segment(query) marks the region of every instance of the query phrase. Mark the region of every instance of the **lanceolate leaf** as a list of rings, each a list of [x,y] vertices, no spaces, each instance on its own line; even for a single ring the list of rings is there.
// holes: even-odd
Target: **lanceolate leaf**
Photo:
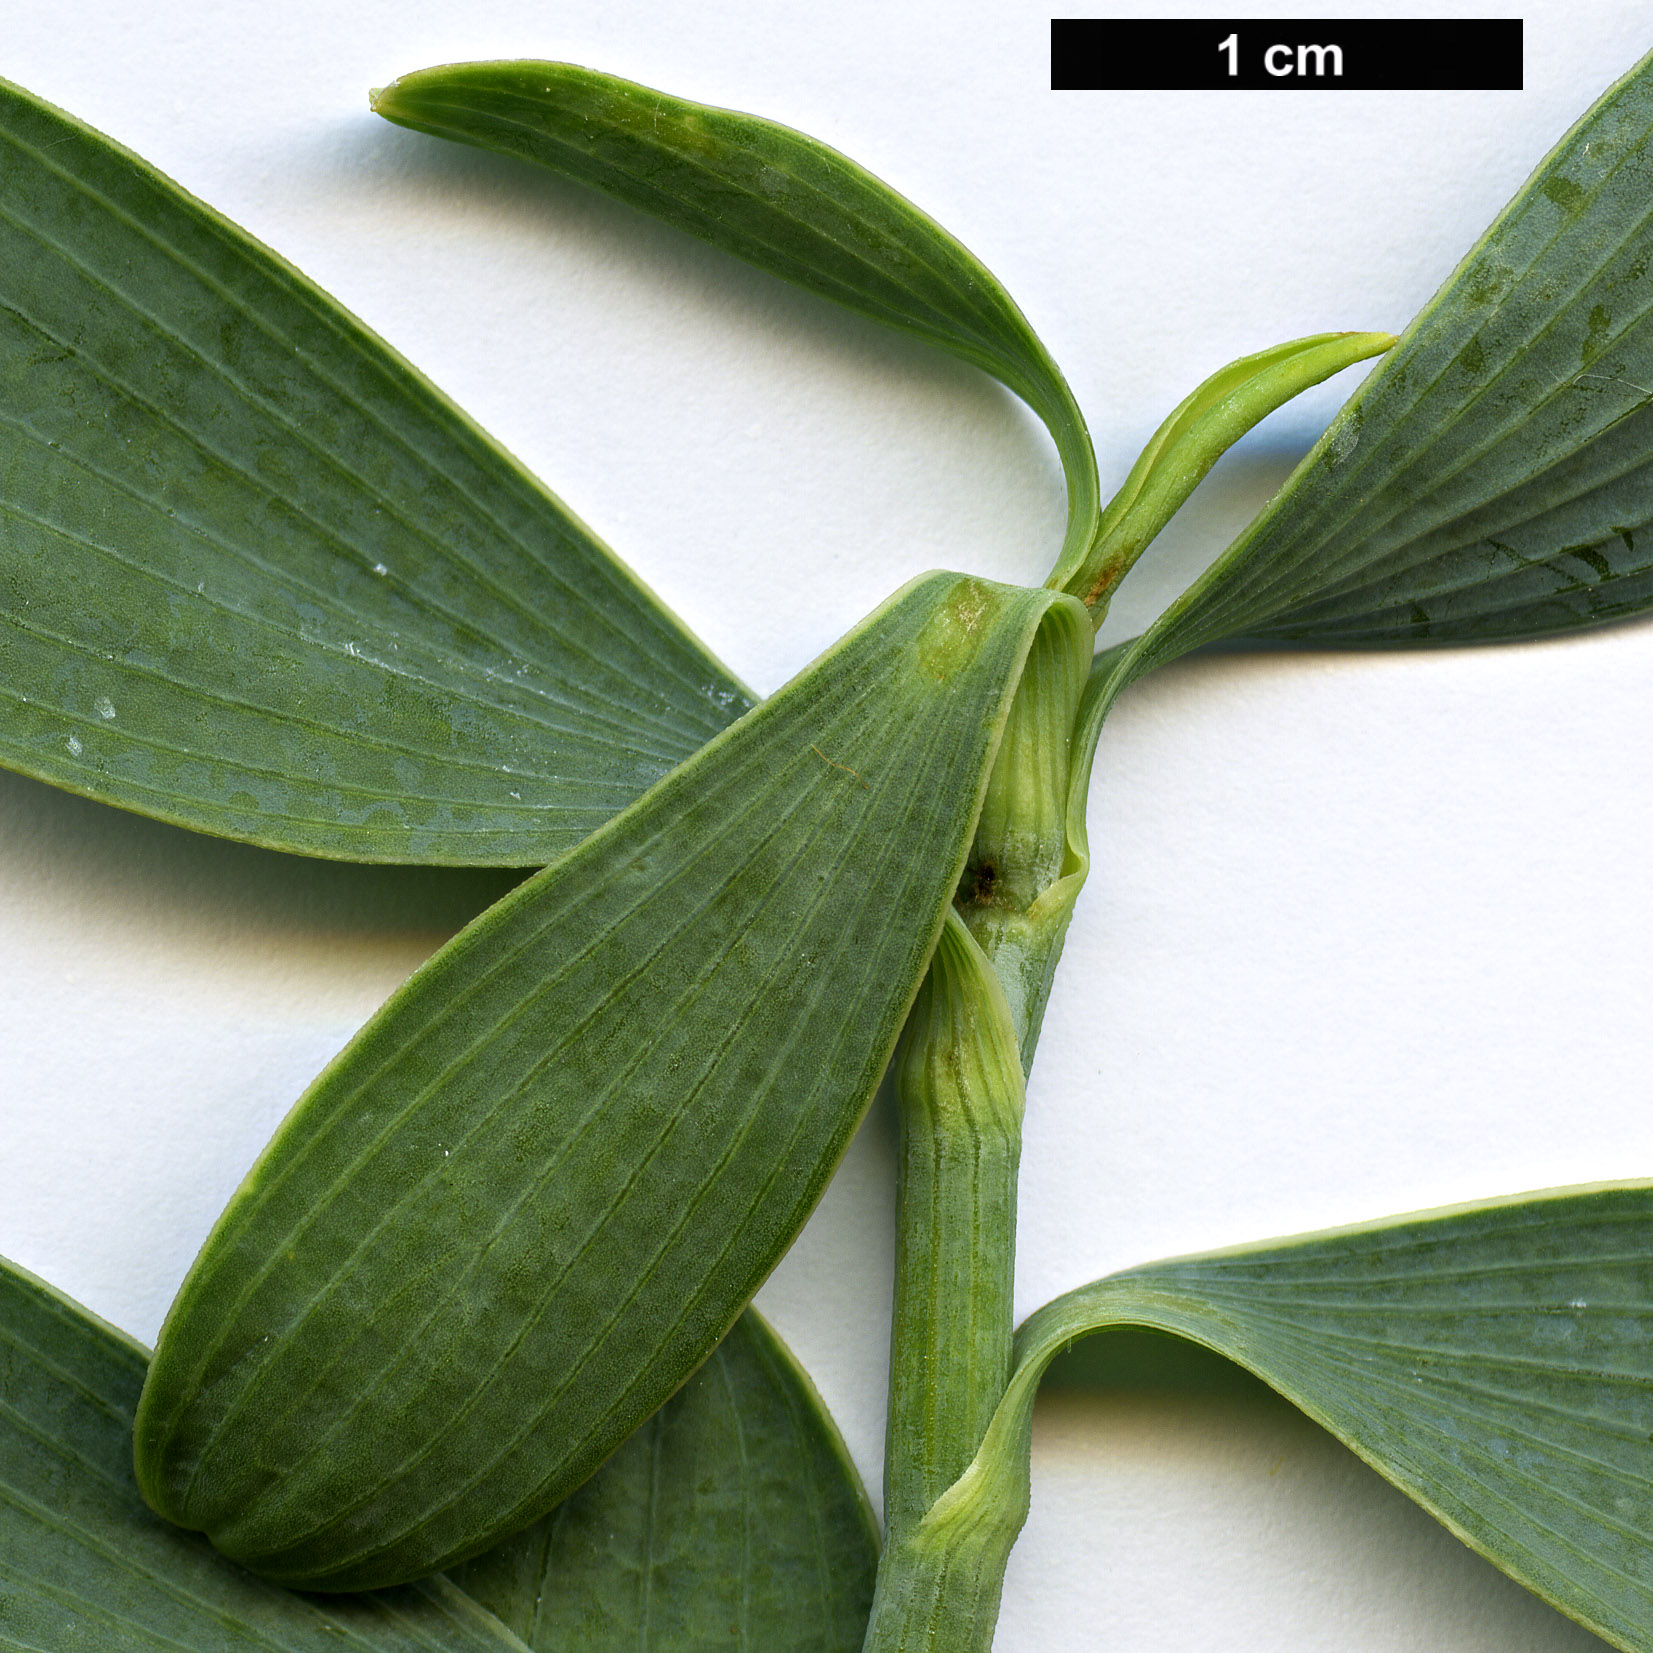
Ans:
[[[956,1522],[971,1508],[1024,1508],[1033,1393],[1046,1364],[1077,1337],[1116,1326],[1146,1327],[1185,1336],[1241,1363],[1299,1406],[1501,1568],[1617,1646],[1643,1653],[1653,1644],[1653,1183],[1528,1196],[1149,1265],[1081,1288],[1039,1310],[1019,1333],[1017,1373],[976,1463],[944,1497]]]
[[[162,1522],[144,1504],[131,1475],[131,1420],[146,1367],[146,1351],[33,1277],[0,1260],[0,1647],[43,1653],[508,1653],[527,1653],[516,1635],[443,1579],[374,1596],[308,1599],[264,1583],[218,1556],[201,1539]]]
[[[1054,627],[1082,670],[1090,627],[1076,600],[935,574],[913,584],[807,671],[563,859],[496,905],[409,981],[302,1100],[220,1220],[168,1318],[138,1423],[139,1479],[156,1507],[267,1574],[305,1587],[358,1588],[404,1580],[465,1559],[542,1514],[577,1485],[705,1359],[810,1211],[882,1072],[954,891],[1013,690],[1040,625]]]
[[[748,1309],[694,1377],[584,1485],[549,1515],[450,1576],[542,1653],[858,1653],[865,1630],[878,1554],[876,1523],[843,1442],[808,1378],[761,1316]]]
[[[372,94],[375,111],[400,125],[520,157],[608,193],[751,263],[879,321],[915,334],[993,374],[1030,404],[1050,429],[1062,459],[1069,492],[1068,554],[1083,550],[1095,525],[1099,498],[1095,462],[1082,417],[1059,371],[1015,304],[987,269],[932,219],[849,158],[793,129],[757,117],[693,103],[624,80],[563,63],[501,62],[449,65],[413,73]]]
[[[1645,60],[1597,103],[1557,147],[1333,423],[1298,471],[1256,522],[1150,633],[1131,668],[1135,674],[1200,644],[1229,636],[1339,644],[1453,643],[1535,636],[1643,612],[1653,599],[1653,60]]]
[[[393,352],[293,269],[121,147],[0,82],[0,763],[72,790],[191,827],[303,853],[371,860],[540,865],[576,843],[747,708],[746,693],[570,514]]]

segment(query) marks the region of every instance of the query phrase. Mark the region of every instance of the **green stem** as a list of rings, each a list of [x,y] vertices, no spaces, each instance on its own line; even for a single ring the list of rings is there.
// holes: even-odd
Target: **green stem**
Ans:
[[[994,1485],[973,1496],[969,1472],[940,1498],[917,1527],[887,1544],[880,1566],[864,1651],[880,1653],[990,1653],[997,1621],[1005,1566],[1027,1512],[1027,1475],[996,1476]]]
[[[906,1030],[894,1073],[902,1118],[896,1286],[885,1482],[887,1542],[899,1544],[972,1460],[1010,1376],[1013,1333],[1014,1234],[1023,1093],[1019,1046],[1006,999],[984,954],[956,914],[951,914]]]
[[[1048,641],[1031,653],[997,753],[956,903],[908,1026],[896,1068],[902,1135],[890,1413],[886,1452],[886,1545],[863,1653],[916,1649],[985,1653],[991,1646],[1005,1565],[1027,1509],[1026,1449],[988,1451],[991,1424],[1010,1383],[1011,1309],[1023,1088],[1074,903],[1089,867],[1085,804],[1097,739],[1109,704],[1131,675],[1135,652],[1125,644],[1098,657],[1083,685]],[[1163,424],[1083,548],[1070,543],[1048,582],[1081,597],[1098,625],[1116,582],[1224,450],[1258,420],[1306,387],[1395,342],[1382,334],[1336,334],[1297,341],[1232,364],[1200,386]],[[1018,1405],[1030,1409],[1037,1375],[1023,1382]]]
[[[964,881],[903,1040],[895,1071],[902,1130],[897,1267],[886,1462],[886,1541],[865,1653],[924,1648],[959,1653],[990,1647],[1006,1560],[1025,1516],[1025,1497],[965,1496],[972,1465],[1009,1382],[1018,1166],[1025,1066],[1031,1062],[1052,974],[1090,861],[1083,813],[1100,725],[1122,677],[1115,650],[1095,661],[1082,689],[1036,655],[1031,659],[999,753]]]

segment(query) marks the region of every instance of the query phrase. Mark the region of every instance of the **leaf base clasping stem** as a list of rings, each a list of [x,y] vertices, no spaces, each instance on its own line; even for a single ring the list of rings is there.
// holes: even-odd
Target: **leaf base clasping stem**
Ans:
[[[886,1547],[865,1648],[990,1646],[1005,1562],[1025,1514],[996,1501],[958,1506],[949,1493],[977,1453],[1011,1376],[1016,1201],[1026,1067],[1036,1042],[1052,974],[1088,864],[1082,810],[1100,717],[1102,674],[1075,672],[1072,655],[1041,636],[1030,656],[994,765],[965,874],[902,1039],[894,1070],[901,1120],[897,1264],[886,1463]]]

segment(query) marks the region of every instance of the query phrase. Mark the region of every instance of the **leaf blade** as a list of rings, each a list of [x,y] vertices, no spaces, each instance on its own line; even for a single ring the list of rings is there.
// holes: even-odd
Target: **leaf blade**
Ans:
[[[1546,635],[1644,612],[1653,602],[1653,473],[1644,461],[1653,424],[1653,338],[1648,271],[1653,254],[1653,60],[1645,59],[1603,95],[1556,147],[1333,422],[1309,456],[1258,518],[1147,635],[1132,674],[1222,638],[1349,646],[1463,643]]]
[[[1562,1611],[1629,1653],[1647,1653],[1653,1602],[1653,1378],[1645,1355],[1653,1342],[1653,1293],[1646,1262],[1653,1236],[1653,1184],[1639,1182],[1523,1196],[1147,1265],[1070,1292],[1030,1317],[1019,1336],[1017,1374],[974,1470],[1012,1500],[1025,1491],[1027,1434],[1038,1376],[1072,1339],[1115,1326],[1147,1328],[1190,1338],[1248,1368],[1301,1408],[1483,1555]],[[947,1494],[962,1508],[981,1498],[965,1477]]]
[[[266,1574],[320,1588],[359,1588],[452,1565],[541,1514],[578,1484],[700,1364],[800,1227],[880,1077],[952,896],[1020,668],[1042,627],[1057,627],[1080,668],[1090,627],[1074,599],[937,574],[912,585],[815,665],[564,859],[508,896],[421,969],[309,1091],[219,1222],[168,1319],[139,1418],[139,1478],[155,1505]]]
[[[391,350],[291,267],[124,149],[15,87],[0,85],[0,671],[0,762],[58,786],[194,828],[297,852],[355,859],[530,865],[552,860],[743,711],[751,698],[579,521]]]
[[[421,132],[501,152],[569,176],[781,277],[879,322],[914,334],[997,377],[1032,407],[1049,429],[1062,461],[1070,498],[1065,552],[1081,554],[1098,519],[1099,487],[1088,432],[1065,380],[1016,305],[987,268],[934,220],[848,157],[792,128],[751,115],[700,104],[567,63],[494,62],[446,65],[412,73],[371,94],[372,108],[386,119]]]
[[[1340,332],[1295,339],[1231,362],[1197,386],[1158,427],[1117,493],[1104,508],[1082,567],[1057,566],[1047,582],[1075,594],[1100,616],[1119,581],[1229,447],[1270,414],[1306,390],[1358,362],[1393,348],[1396,339],[1385,333]]]
[[[748,1309],[692,1379],[584,1485],[550,1515],[449,1575],[540,1653],[688,1653],[716,1647],[779,1653],[856,1653],[862,1644],[877,1563],[877,1526],[854,1468],[819,1395],[785,1346],[756,1312]]]
[[[0,1639],[44,1653],[89,1653],[93,1648],[200,1650],[209,1653],[315,1653],[342,1648],[368,1653],[525,1653],[520,1639],[444,1580],[371,1597],[317,1602],[263,1583],[216,1555],[204,1542],[158,1520],[144,1504],[131,1475],[131,1418],[147,1362],[145,1350],[27,1273],[0,1259],[0,1597],[5,1603]]]

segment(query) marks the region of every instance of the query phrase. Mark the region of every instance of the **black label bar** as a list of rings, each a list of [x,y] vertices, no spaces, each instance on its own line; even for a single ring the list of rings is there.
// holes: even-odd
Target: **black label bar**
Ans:
[[[1522,89],[1523,83],[1523,23],[1520,19],[1487,20],[1323,19],[1127,20],[1067,18],[1051,23],[1051,87],[1056,90],[1168,90],[1229,88],[1291,90],[1441,90]]]

